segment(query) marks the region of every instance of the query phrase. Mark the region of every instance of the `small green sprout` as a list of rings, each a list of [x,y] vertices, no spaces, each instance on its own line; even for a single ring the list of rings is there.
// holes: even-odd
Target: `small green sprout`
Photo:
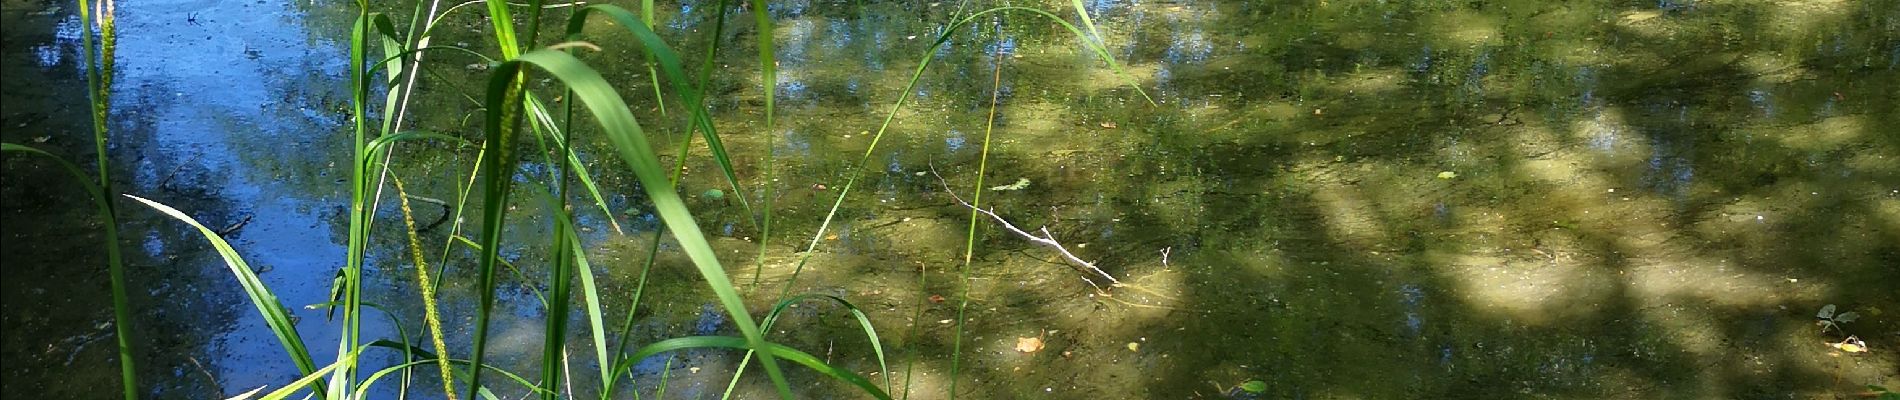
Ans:
[[[1857,319],[1859,315],[1852,311],[1835,314],[1837,307],[1833,304],[1827,304],[1819,310],[1816,316],[1817,320],[1816,324],[1821,326],[1824,333],[1830,329],[1840,332],[1841,330],[1840,324],[1851,322]]]

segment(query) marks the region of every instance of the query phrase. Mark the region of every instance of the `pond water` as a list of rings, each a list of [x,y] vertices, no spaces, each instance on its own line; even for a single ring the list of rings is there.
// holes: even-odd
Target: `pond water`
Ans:
[[[899,396],[983,398],[1859,398],[1873,385],[1900,388],[1900,221],[1900,1],[1171,1],[1083,1],[1124,76],[1095,60],[1067,30],[1026,13],[986,19],[951,37],[882,138],[872,136],[957,3],[775,1],[779,122],[766,135],[750,14],[730,13],[710,87],[710,105],[746,192],[712,196],[707,189],[728,189],[703,146],[695,144],[682,191],[757,314],[782,291],[838,294],[861,306],[884,338]],[[169,0],[120,3],[111,154],[119,191],[168,203],[222,231],[299,318],[298,329],[325,365],[341,323],[303,305],[326,302],[347,232],[349,2]],[[99,229],[83,196],[48,162],[9,155],[0,166],[5,231],[1,394],[10,398],[106,398],[118,389]],[[221,398],[298,376],[219,258],[196,233],[135,203],[121,202],[144,391],[149,398]],[[3,0],[1,138],[92,160],[77,16],[63,1]],[[610,213],[573,199],[611,317],[623,314],[658,223],[629,173],[592,131],[579,130],[581,156],[606,192]],[[539,376],[547,205],[523,193],[504,253],[530,279],[503,281],[489,353],[502,369]],[[635,340],[737,332],[683,255],[668,241],[644,294]],[[398,212],[386,198],[372,238],[366,299],[390,312],[364,320],[366,336],[422,343],[418,295]],[[440,55],[404,115],[407,127],[480,139],[482,62]],[[768,335],[867,376],[878,366],[845,310],[813,301],[793,310]],[[618,84],[664,150],[679,142],[677,102],[663,115],[630,36],[601,29],[589,62]],[[668,398],[717,397],[741,354],[698,349],[640,363],[639,391],[652,396],[664,371]],[[1102,293],[1054,252],[993,224],[980,226],[967,281],[960,279],[969,214],[930,171],[1023,229],[1042,228],[1125,285]],[[416,196],[452,200],[475,158],[475,150],[421,144],[397,151],[393,170]],[[474,312],[473,256],[455,251],[441,292],[451,351],[466,355]],[[660,29],[680,50],[703,49],[714,19],[709,2],[661,2]],[[495,54],[478,5],[449,13],[435,41]],[[571,353],[575,393],[597,393],[584,319],[576,313]],[[860,397],[820,375],[794,370],[794,387],[806,397]],[[736,197],[760,207],[766,186],[773,187],[773,234],[764,240]],[[1862,317],[1824,332],[1814,314],[1829,303]],[[743,398],[773,397],[755,372],[737,390]],[[826,232],[816,233],[841,188],[858,176]],[[1846,354],[1829,345],[1852,334],[1874,351]],[[549,167],[529,160],[518,179],[533,187]],[[432,370],[417,375],[411,395],[430,396]],[[438,206],[416,202],[421,225],[444,214]],[[1068,18],[1068,2],[1029,2]],[[378,9],[406,19],[415,2]],[[1022,338],[1040,339],[1040,351],[1018,351]],[[400,356],[382,353],[367,363],[387,366]],[[371,397],[398,398],[393,382]],[[814,236],[810,262],[791,279]],[[1258,394],[1235,385],[1264,381]],[[526,392],[497,385],[506,399]],[[438,231],[424,248],[442,249]]]

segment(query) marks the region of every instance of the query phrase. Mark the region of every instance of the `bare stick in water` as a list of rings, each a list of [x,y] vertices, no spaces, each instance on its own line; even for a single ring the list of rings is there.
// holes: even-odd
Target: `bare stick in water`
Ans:
[[[991,210],[979,208],[965,201],[950,188],[946,181],[936,170],[933,163],[931,170],[949,195],[960,204],[977,212],[990,216],[1007,230],[1032,242],[1053,248],[1059,252],[1073,267],[1086,273],[1091,272],[1107,280],[1110,287],[1118,287],[1123,286],[1121,282],[1096,266],[1092,263],[1081,259],[1056,240],[1046,227],[1039,228],[1042,236],[1035,235],[1019,228]],[[1102,287],[1092,280],[1085,276],[1084,280],[1101,291]]]

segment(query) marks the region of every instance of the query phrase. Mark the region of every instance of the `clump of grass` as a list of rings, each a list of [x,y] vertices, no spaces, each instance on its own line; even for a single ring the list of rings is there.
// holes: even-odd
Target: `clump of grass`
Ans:
[[[433,5],[425,15],[419,3],[406,34],[399,34],[395,21],[361,1],[350,44],[352,129],[349,222],[346,259],[332,288],[333,298],[321,305],[343,315],[334,363],[319,368],[283,305],[230,244],[180,210],[144,198],[126,196],[197,230],[216,250],[303,377],[260,398],[286,398],[308,388],[312,396],[328,399],[360,398],[384,377],[401,371],[406,395],[409,369],[434,364],[447,398],[458,399],[457,380],[465,380],[468,397],[495,397],[481,380],[485,373],[503,376],[546,400],[566,396],[568,319],[576,282],[593,344],[602,399],[612,397],[615,381],[646,357],[688,348],[729,348],[749,351],[728,386],[728,396],[755,355],[780,397],[793,397],[778,361],[787,360],[886,400],[894,387],[879,334],[864,312],[842,297],[788,293],[881,139],[939,49],[960,29],[1008,13],[1024,13],[1050,20],[1070,30],[1114,70],[1123,72],[1107,53],[1085,11],[1080,18],[1088,33],[1047,11],[1021,7],[1000,7],[958,16],[927,51],[851,173],[770,312],[755,320],[677,190],[686,152],[697,132],[720,170],[727,186],[762,233],[754,279],[756,284],[772,232],[772,146],[777,82],[771,20],[765,0],[749,2],[759,35],[758,58],[765,96],[764,125],[767,147],[762,213],[754,211],[709,114],[704,95],[728,4],[721,0],[705,63],[689,77],[679,56],[653,29],[653,2],[644,0],[641,14],[606,4],[572,7],[560,42],[544,45],[537,40],[543,2],[529,1],[525,26],[517,26],[509,3],[497,0],[484,1],[499,55],[493,58],[461,48],[429,45],[428,37],[442,16]],[[576,225],[567,208],[574,182],[604,211],[609,211],[598,187],[574,150],[577,102],[624,166],[636,177],[653,209],[739,330],[739,336],[680,336],[635,347],[628,334],[660,240],[656,235],[613,352],[609,353],[602,301]],[[485,108],[481,148],[452,208],[454,226],[447,231],[441,265],[446,265],[453,246],[466,246],[480,255],[474,279],[478,300],[468,357],[452,358],[435,302],[447,270],[431,275],[402,180],[390,171],[397,145],[411,140],[467,141],[450,135],[404,130],[402,121],[425,52],[472,54],[492,66],[480,101]],[[553,220],[545,294],[536,291],[547,314],[538,383],[484,362],[501,266],[524,282],[530,278],[500,256],[510,201],[519,189],[547,198]],[[401,341],[369,340],[360,323],[365,306],[364,262],[385,183],[394,183],[431,349],[413,347],[400,323],[394,323]],[[655,84],[654,103],[662,107],[669,96],[686,110],[678,123],[686,138],[670,174],[646,139],[647,131],[612,84],[572,52],[602,47],[581,37],[588,23],[616,23],[631,33]],[[764,334],[787,306],[810,300],[836,302],[852,314],[866,335],[885,379],[882,388],[852,371],[834,367],[807,353],[767,340]],[[90,69],[100,172],[95,186],[71,163],[60,162],[89,188],[106,219],[114,218],[105,160],[105,87],[109,87],[111,39],[106,29],[103,69]],[[107,227],[128,399],[136,398],[115,229]],[[550,171],[542,183],[515,187],[523,135],[530,133]],[[380,347],[401,352],[403,362],[376,370],[358,381],[362,351]],[[527,86],[529,75],[544,75],[560,85],[563,110],[554,110]],[[481,223],[476,238],[462,236],[461,218],[478,186]],[[973,212],[962,274],[967,281],[978,218]],[[370,113],[371,95],[380,81],[384,95],[381,113]],[[978,165],[978,187],[986,169],[990,134],[986,127],[984,158]],[[47,154],[39,150],[8,144],[4,150]],[[961,352],[962,310],[959,306],[957,352]],[[394,115],[375,124],[371,115]],[[991,126],[998,97],[993,89]],[[957,368],[953,358],[952,397]]]

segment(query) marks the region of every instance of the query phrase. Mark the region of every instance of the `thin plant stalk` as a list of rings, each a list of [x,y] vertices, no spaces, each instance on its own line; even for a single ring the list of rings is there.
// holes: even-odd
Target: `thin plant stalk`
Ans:
[[[950,378],[948,397],[954,399],[957,394],[957,387],[961,370],[962,340],[966,326],[965,313],[969,304],[972,260],[976,243],[975,239],[980,215],[976,210],[981,200],[987,168],[987,161],[991,146],[996,117],[1000,102],[1000,72],[1004,59],[1000,46],[993,57],[993,81],[991,103],[986,122],[975,183],[971,201],[972,210],[968,224],[963,262],[960,271],[960,286],[959,300],[953,344]],[[1001,23],[996,25],[996,36],[1001,37]]]
[[[138,387],[131,325],[132,320],[122,256],[119,249],[117,226],[117,211],[110,196],[113,191],[108,148],[111,92],[116,46],[116,20],[113,0],[104,0],[95,4],[88,0],[78,0],[78,7],[82,29],[81,35],[82,51],[85,55],[87,81],[95,148],[97,191],[91,194],[99,200],[101,217],[106,228],[108,278],[113,304],[115,335],[118,347],[123,395],[129,400],[138,398]],[[98,43],[94,43],[92,29],[95,18],[98,26]]]
[[[765,256],[769,247],[772,231],[775,178],[774,163],[776,151],[775,140],[777,134],[774,123],[777,76],[773,24],[765,0],[752,0],[752,11],[756,24],[758,54],[764,102],[764,114],[762,131],[765,137],[764,174],[762,181],[762,215],[759,223],[761,231],[759,240],[754,272],[751,285],[757,287],[765,262]]]
[[[131,318],[129,301],[126,294],[122,252],[120,248],[116,213],[112,201],[105,189],[93,183],[79,167],[64,159],[42,150],[11,143],[0,143],[0,150],[40,155],[53,160],[87,191],[104,226],[104,240],[114,311],[115,327],[121,371],[123,395],[129,400],[138,399],[138,388],[135,371],[134,352],[130,327]]]

